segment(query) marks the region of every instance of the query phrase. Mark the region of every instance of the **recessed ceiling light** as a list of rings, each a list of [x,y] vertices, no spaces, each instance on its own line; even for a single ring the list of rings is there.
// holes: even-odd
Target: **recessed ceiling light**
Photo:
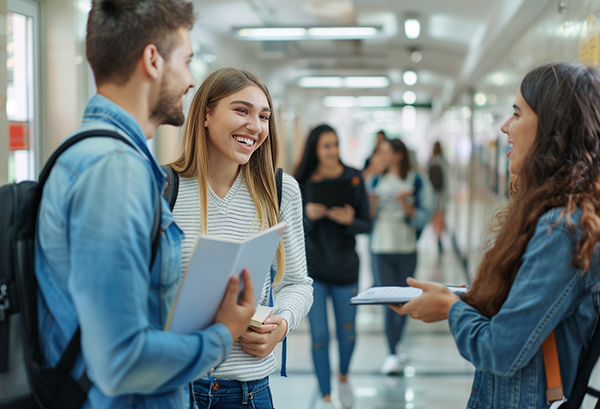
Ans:
[[[405,20],[404,24],[405,34],[407,38],[412,39],[417,39],[420,35],[420,21],[415,18],[409,18]]]
[[[410,57],[413,62],[418,63],[422,60],[423,57],[421,52],[417,50],[412,51],[412,52]]]
[[[415,92],[411,90],[408,90],[403,93],[402,98],[403,102],[408,105],[411,105],[415,103],[417,99],[416,93]]]
[[[411,70],[408,70],[403,73],[403,79],[404,83],[408,86],[412,86],[416,84],[418,80],[418,77],[416,72]]]
[[[476,105],[481,106],[485,105],[487,101],[487,98],[485,94],[481,92],[479,92],[474,95],[474,101]]]

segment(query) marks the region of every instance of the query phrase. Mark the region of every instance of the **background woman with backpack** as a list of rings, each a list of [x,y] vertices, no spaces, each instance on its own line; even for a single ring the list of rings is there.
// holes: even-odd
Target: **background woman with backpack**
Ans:
[[[443,247],[441,239],[442,234],[445,229],[445,213],[448,200],[448,164],[444,158],[440,141],[434,143],[431,159],[428,164],[428,174],[430,183],[433,189],[431,225],[437,237],[438,242],[439,254],[443,253]]]
[[[374,269],[378,279],[377,286],[405,286],[407,278],[414,275],[417,262],[417,231],[421,230],[429,219],[429,212],[424,204],[426,188],[421,177],[411,166],[408,151],[404,143],[400,139],[382,140],[375,155],[385,168],[384,173],[372,181],[374,186],[371,190],[371,212],[374,219],[374,226],[371,236],[371,248]],[[380,372],[387,374],[399,374],[408,357],[399,347],[405,322],[405,318],[388,309],[385,318],[385,330],[389,349],[389,353],[384,362]]]

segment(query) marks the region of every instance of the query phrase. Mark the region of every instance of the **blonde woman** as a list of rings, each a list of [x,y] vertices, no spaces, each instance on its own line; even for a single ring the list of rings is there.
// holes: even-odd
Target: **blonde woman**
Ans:
[[[182,246],[182,264],[186,265],[198,234],[212,235],[233,239],[245,239],[281,221],[286,221],[288,225],[274,261],[275,276],[272,282],[269,272],[257,271],[249,273],[266,275],[260,303],[266,306],[272,294],[274,306],[272,314],[261,328],[250,327],[234,342],[230,356],[205,377],[194,382],[194,394],[200,408],[272,408],[273,404],[267,376],[276,370],[276,360],[273,351],[289,332],[297,327],[312,305],[312,281],[307,275],[302,214],[302,200],[297,182],[287,174],[283,174],[281,202],[279,207],[275,178],[278,144],[272,101],[264,83],[252,73],[240,69],[224,68],[209,75],[199,88],[193,99],[183,131],[182,149],[179,158],[170,165],[179,176],[179,189],[173,211],[176,221],[186,234]]]

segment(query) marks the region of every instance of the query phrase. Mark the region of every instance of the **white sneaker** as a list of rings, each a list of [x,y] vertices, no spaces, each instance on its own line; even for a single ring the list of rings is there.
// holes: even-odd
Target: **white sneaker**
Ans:
[[[397,354],[398,358],[398,362],[402,365],[406,364],[409,360],[409,356],[408,354],[400,344],[398,347],[398,352]]]
[[[391,354],[386,357],[381,368],[380,373],[388,375],[397,375],[401,374],[402,370],[402,365],[398,356],[394,354]]]
[[[338,393],[340,402],[344,409],[350,409],[353,405],[353,392],[351,387],[348,382],[338,382]]]
[[[317,402],[314,409],[335,409],[335,408],[332,402],[327,402],[321,399],[317,401]]]

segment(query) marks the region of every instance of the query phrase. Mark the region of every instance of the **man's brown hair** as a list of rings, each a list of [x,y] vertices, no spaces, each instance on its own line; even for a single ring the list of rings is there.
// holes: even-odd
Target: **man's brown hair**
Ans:
[[[177,44],[177,38],[175,33],[181,26],[191,30],[195,19],[192,2],[180,0],[93,0],[92,7],[88,17],[86,43],[86,56],[94,73],[97,86],[110,80],[122,85],[129,80],[146,46],[150,44],[154,44],[163,58],[168,59],[173,49]]]

